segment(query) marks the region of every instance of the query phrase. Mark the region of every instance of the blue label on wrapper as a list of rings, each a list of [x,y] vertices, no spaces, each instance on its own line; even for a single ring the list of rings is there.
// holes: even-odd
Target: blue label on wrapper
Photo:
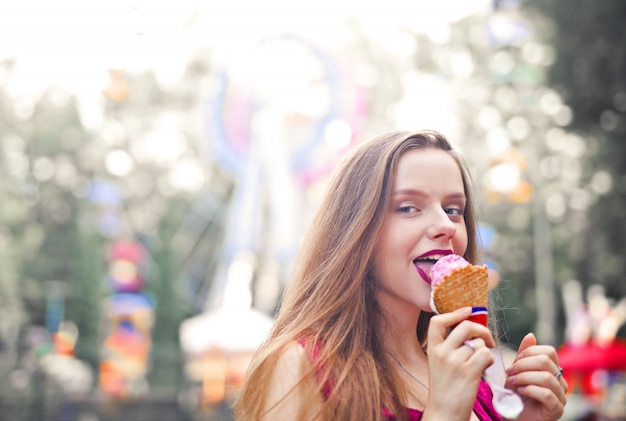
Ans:
[[[487,314],[488,312],[486,307],[472,307],[472,313],[473,315],[478,314]]]

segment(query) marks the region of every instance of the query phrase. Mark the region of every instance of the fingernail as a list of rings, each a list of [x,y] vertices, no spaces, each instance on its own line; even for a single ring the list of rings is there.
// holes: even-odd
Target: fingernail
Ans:
[[[505,369],[506,374],[510,376],[511,375],[513,371],[513,368],[514,367],[510,366]]]
[[[514,384],[515,384],[518,378],[516,375],[513,375],[508,377],[508,382]]]

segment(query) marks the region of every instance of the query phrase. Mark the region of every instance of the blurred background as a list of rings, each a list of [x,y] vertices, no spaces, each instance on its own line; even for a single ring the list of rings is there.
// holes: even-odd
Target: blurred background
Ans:
[[[623,341],[626,316],[626,54],[626,3],[619,0],[447,0],[438,2],[389,0],[377,6],[349,0],[298,5],[282,0],[236,0],[223,4],[206,0],[80,2],[23,0],[0,8],[0,420],[30,421],[181,420],[231,420],[231,405],[252,354],[269,329],[301,237],[334,165],[355,144],[390,130],[436,129],[447,135],[466,158],[472,170],[479,207],[481,245],[499,307],[495,311],[503,349],[515,349],[526,332],[535,331],[540,341],[558,347],[571,394],[564,420],[626,420],[626,347]]]

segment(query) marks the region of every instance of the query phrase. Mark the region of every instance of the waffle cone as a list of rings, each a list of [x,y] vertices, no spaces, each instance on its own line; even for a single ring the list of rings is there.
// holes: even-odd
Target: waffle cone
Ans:
[[[433,288],[432,295],[433,302],[438,313],[447,313],[463,307],[488,307],[488,270],[486,266],[469,265],[454,270],[448,274]]]

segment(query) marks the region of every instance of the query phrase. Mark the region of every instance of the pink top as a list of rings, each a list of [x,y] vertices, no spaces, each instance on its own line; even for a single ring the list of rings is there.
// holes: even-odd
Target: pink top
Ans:
[[[492,405],[493,394],[489,385],[483,380],[480,381],[477,396],[473,408],[474,412],[480,421],[502,421],[502,418]],[[411,408],[407,408],[408,421],[417,421],[421,420],[423,413],[419,410]],[[396,421],[396,417],[386,408],[381,408],[386,421]],[[332,385],[327,381],[322,387],[322,393],[326,399],[331,391]],[[319,352],[319,347],[315,345],[311,357],[315,361]],[[321,375],[322,367],[317,367],[318,376],[321,381]],[[299,343],[304,347],[305,345],[304,340]]]
[[[493,406],[492,401],[493,395],[490,386],[485,381],[481,381],[478,391],[476,400],[474,404],[473,410],[480,421],[502,421],[502,417],[498,413]],[[417,421],[421,420],[423,413],[419,410],[411,408],[407,408],[408,421]],[[385,416],[386,421],[395,421],[396,417],[387,410],[388,409],[383,408],[383,413]]]

